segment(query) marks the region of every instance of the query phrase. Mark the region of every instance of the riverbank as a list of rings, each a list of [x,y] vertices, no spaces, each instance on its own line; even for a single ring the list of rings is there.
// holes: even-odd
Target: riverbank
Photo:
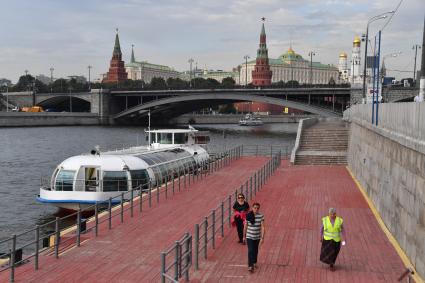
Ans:
[[[214,115],[192,114],[185,114],[170,120],[170,124],[238,124],[240,119],[242,119],[246,114],[218,114]],[[254,117],[259,117],[265,123],[298,123],[302,119],[312,117],[315,115],[286,115],[254,115]]]
[[[20,127],[43,126],[77,126],[96,125],[100,125],[99,115],[94,113],[81,113],[73,112],[75,113],[63,112],[43,112],[39,113],[21,112],[0,112],[0,127]]]

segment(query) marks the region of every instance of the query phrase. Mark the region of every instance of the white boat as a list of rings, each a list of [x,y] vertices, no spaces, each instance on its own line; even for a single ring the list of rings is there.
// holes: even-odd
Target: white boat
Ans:
[[[185,174],[190,170],[198,170],[207,163],[209,156],[206,150],[199,145],[209,142],[209,136],[191,127],[187,129],[151,130],[146,131],[149,142],[149,146],[137,146],[115,151],[100,152],[98,148],[87,154],[70,157],[58,165],[48,183],[40,188],[40,193],[37,198],[38,202],[51,204],[61,208],[73,210],[83,209],[92,206],[96,203],[106,203],[111,198],[115,198],[112,203],[119,203],[120,199],[116,197],[130,191],[148,190],[149,186],[159,186],[175,177]]]
[[[244,126],[256,126],[263,125],[263,121],[260,118],[256,117],[255,117],[251,114],[246,114],[244,118],[243,118],[239,121],[239,125]]]

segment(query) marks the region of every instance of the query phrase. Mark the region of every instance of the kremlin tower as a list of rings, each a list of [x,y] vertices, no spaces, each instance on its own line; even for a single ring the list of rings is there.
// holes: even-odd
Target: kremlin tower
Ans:
[[[360,37],[356,36],[353,42],[352,56],[351,67],[351,83],[355,84],[356,83],[361,83],[360,70],[360,63],[361,59],[360,54],[360,46],[361,42]]]
[[[252,72],[252,79],[253,77],[252,84],[255,86],[270,86],[271,84],[272,72],[270,68],[268,56],[268,50],[266,44],[266,36],[264,24],[265,19],[263,16],[262,21],[263,21],[262,28],[260,36],[260,42],[259,47],[257,51],[257,55],[256,62],[254,69]]]
[[[117,31],[115,39],[115,43],[111,61],[110,62],[110,66],[105,79],[102,81],[106,83],[111,83],[122,82],[126,80],[127,80],[127,73],[125,70],[124,65],[124,61],[122,61],[122,52],[121,52],[119,39],[118,32],[118,28]]]

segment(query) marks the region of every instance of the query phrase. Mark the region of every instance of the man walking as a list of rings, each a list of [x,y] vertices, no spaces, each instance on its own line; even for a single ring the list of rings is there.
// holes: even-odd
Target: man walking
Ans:
[[[253,273],[256,267],[258,254],[259,243],[263,244],[264,240],[265,233],[264,216],[259,212],[260,204],[256,202],[252,207],[252,211],[247,214],[246,221],[244,227],[244,241],[246,241],[248,249],[248,270]]]
[[[330,208],[328,216],[322,218],[321,238],[320,240],[322,244],[321,248],[320,261],[330,265],[330,270],[335,271],[334,265],[340,250],[341,244],[345,246],[345,233],[343,225],[343,218],[336,216],[336,208]]]

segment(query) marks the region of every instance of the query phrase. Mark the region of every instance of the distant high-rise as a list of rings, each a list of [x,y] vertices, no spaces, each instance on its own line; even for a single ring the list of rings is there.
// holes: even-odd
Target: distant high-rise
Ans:
[[[106,75],[106,78],[102,81],[107,83],[114,82],[122,82],[126,80],[127,80],[127,73],[124,67],[124,62],[122,59],[122,54],[120,46],[119,38],[118,33],[118,28],[115,39],[115,43],[112,58],[110,62],[110,65],[109,70]]]
[[[264,22],[265,18],[263,18],[262,28],[261,30],[259,47],[257,51],[256,63],[253,71],[252,72],[252,80],[253,78],[252,84],[255,86],[271,86],[272,72],[270,68],[268,56],[268,51],[266,43],[266,35],[265,31]]]

